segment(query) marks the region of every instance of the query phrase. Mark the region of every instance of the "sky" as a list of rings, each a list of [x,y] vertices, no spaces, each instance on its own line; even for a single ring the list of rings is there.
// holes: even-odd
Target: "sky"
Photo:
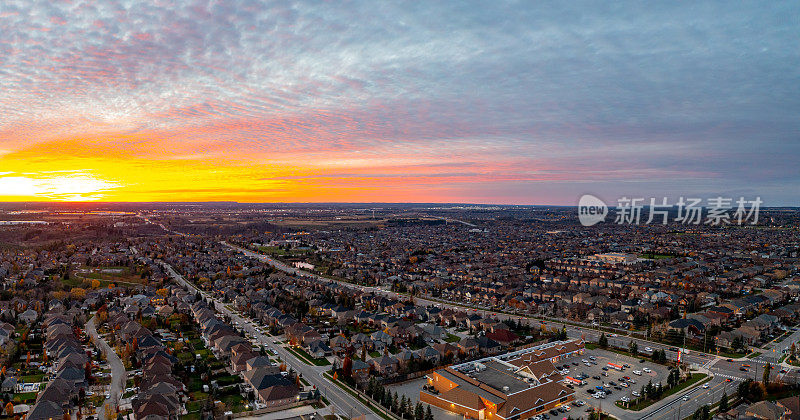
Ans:
[[[273,202],[441,202],[575,205],[586,192],[613,201],[620,197],[761,197],[765,205],[800,205],[800,3],[790,2],[433,1],[429,2],[261,1],[3,0],[0,4],[0,201],[208,201]]]

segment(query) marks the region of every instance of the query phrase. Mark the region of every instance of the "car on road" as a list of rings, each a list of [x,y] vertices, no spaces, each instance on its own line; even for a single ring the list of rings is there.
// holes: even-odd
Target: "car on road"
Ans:
[[[599,380],[601,380],[601,377],[598,375],[594,375],[596,376],[592,376],[592,379]]]
[[[682,401],[687,401],[689,400],[689,396],[688,395],[684,395],[682,398]]]
[[[733,359],[729,358],[727,358],[726,361],[729,362],[733,362]]]
[[[650,368],[646,367],[644,367],[643,370],[645,373],[650,373],[653,371]]]
[[[645,347],[644,351],[645,350],[647,352],[651,352],[654,350],[650,347]]]
[[[634,397],[639,397],[640,395],[641,394],[637,391],[632,391],[631,395],[636,396]]]
[[[585,402],[581,400],[577,400],[572,403],[577,407],[579,407],[585,405]]]
[[[559,414],[559,412],[557,410],[553,409],[549,411],[550,414],[554,416],[558,416]]]
[[[732,379],[731,378],[727,378],[726,377],[725,382],[732,382]]]
[[[709,384],[708,383],[704,383],[706,384],[703,384],[703,389],[707,389],[709,388]]]
[[[641,376],[642,374],[642,372],[638,370],[635,370],[631,372],[633,373],[633,374]]]

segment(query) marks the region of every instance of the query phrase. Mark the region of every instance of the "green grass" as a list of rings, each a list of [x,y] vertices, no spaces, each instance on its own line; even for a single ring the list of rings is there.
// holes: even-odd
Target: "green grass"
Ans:
[[[221,400],[231,411],[236,412],[240,412],[245,410],[244,406],[246,405],[246,402],[242,396],[238,394],[228,395],[222,397]]]
[[[289,251],[273,246],[263,246],[259,247],[259,251],[263,253],[274,255],[283,256],[287,256],[287,255],[291,256],[304,255],[310,251],[304,250],[290,249]]]
[[[25,375],[21,377],[22,381],[27,383],[42,382],[44,378],[44,374],[34,374],[30,375]]]
[[[458,336],[448,333],[447,337],[445,339],[446,342],[451,343],[458,342],[461,340]]]
[[[311,365],[322,366],[327,366],[331,364],[326,358],[319,359],[315,358],[310,355],[300,347],[285,347],[288,351],[296,356],[302,361],[307,364]]]
[[[747,355],[747,358],[754,358],[759,356],[763,353],[759,352],[754,352]]]
[[[19,393],[14,395],[13,400],[16,402],[22,402],[22,403],[35,401],[37,394],[36,392],[29,392],[27,393]]]
[[[653,404],[690,387],[697,384],[711,380],[712,379],[705,374],[697,373],[693,373],[691,378],[675,387],[668,390],[663,393],[661,399],[657,400],[652,400],[648,399],[640,402],[626,409],[623,404],[618,401],[614,404],[621,408],[632,411],[639,411]]]
[[[242,382],[241,378],[237,375],[223,375],[212,379],[217,381],[217,382],[220,387],[228,385],[230,385]]]

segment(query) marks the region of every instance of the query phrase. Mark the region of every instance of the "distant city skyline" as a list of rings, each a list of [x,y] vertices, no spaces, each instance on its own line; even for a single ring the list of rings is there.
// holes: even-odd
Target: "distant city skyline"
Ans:
[[[10,0],[0,8],[0,201],[112,201],[384,202],[576,205],[582,194],[594,194],[612,205],[618,197],[761,197],[764,207],[800,205],[800,30],[795,23],[800,7],[796,2],[605,3],[601,2],[348,2],[338,3],[231,1],[142,2],[115,0],[98,3]]]

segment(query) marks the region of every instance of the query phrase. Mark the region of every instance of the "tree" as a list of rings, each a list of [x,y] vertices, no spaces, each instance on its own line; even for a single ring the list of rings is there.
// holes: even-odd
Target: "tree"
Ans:
[[[723,394],[719,402],[719,411],[717,412],[722,413],[727,412],[729,408],[728,399],[727,393],[723,393]]]
[[[634,356],[638,354],[638,345],[635,341],[631,340],[629,344],[629,350],[632,356],[633,354]]]
[[[605,334],[606,333],[601,333],[601,335],[599,339],[598,340],[598,345],[603,348],[609,347],[608,346],[608,340]]]
[[[417,420],[424,420],[425,413],[421,403],[417,401],[417,403],[414,410],[414,419]]]
[[[434,420],[434,417],[431,410],[430,405],[428,405],[426,411],[424,420]]]
[[[762,379],[762,383],[764,384],[765,388],[769,383],[770,372],[772,368],[770,363],[767,363],[764,368]]]
[[[396,413],[398,412],[399,402],[398,396],[396,391],[395,391],[392,398],[391,405],[391,411]]]
[[[350,377],[352,372],[352,363],[353,365],[352,358],[348,355],[344,358],[342,369],[344,377]]]
[[[10,402],[6,404],[5,409],[6,412],[9,417],[12,417],[14,414],[14,406],[12,402]]]

